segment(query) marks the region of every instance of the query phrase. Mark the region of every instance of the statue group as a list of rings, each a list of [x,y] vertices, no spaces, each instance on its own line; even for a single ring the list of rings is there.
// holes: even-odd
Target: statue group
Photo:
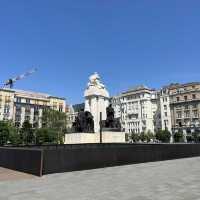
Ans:
[[[78,114],[78,115],[75,119],[75,121],[72,126],[72,127],[75,133],[76,132],[94,133],[94,122],[93,117],[91,113],[87,111],[81,110]]]
[[[94,122],[93,117],[91,113],[87,111],[81,110],[78,114],[78,115],[75,119],[75,121],[72,126],[74,132],[81,133],[94,133]],[[121,128],[120,122],[119,120],[114,118],[114,108],[113,110],[111,103],[106,109],[107,119],[102,121],[101,124],[102,128],[114,129],[116,130],[117,128],[120,132]]]

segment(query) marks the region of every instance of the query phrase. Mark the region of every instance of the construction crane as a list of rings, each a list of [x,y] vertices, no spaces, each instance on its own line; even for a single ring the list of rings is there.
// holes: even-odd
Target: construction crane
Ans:
[[[34,68],[30,70],[25,73],[15,77],[16,78],[11,78],[5,81],[3,85],[3,88],[10,87],[8,88],[13,88],[14,87],[14,83],[19,80],[23,79],[32,74],[36,72],[37,70],[37,68]]]

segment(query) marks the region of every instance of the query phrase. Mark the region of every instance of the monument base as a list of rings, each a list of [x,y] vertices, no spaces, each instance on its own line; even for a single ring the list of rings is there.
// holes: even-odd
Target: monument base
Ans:
[[[75,144],[92,143],[100,143],[100,133],[70,133],[65,135],[65,144]],[[102,143],[125,143],[125,132],[119,132],[107,131],[103,131],[102,134]]]

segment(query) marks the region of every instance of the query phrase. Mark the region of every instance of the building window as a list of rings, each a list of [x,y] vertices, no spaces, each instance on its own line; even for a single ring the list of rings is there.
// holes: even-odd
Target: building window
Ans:
[[[167,112],[165,112],[165,117],[167,117]]]
[[[180,112],[181,111],[177,112],[177,118],[181,118],[182,117],[182,113]]]
[[[25,110],[26,113],[30,113],[31,112],[31,108],[30,107],[26,107]]]
[[[17,103],[21,103],[21,98],[19,97],[17,97],[16,100]]]
[[[190,117],[190,112],[189,111],[185,111],[185,117],[188,118]]]
[[[164,110],[167,110],[167,105],[164,105]]]
[[[184,96],[184,100],[186,101],[187,100],[187,96]]]
[[[63,110],[63,105],[61,104],[59,104],[59,111],[62,112]]]
[[[4,113],[7,114],[10,112],[10,106],[4,106]]]
[[[26,103],[30,104],[30,99],[26,99]]]
[[[189,107],[187,104],[185,107],[186,110],[190,108]]]
[[[194,104],[193,107],[193,109],[197,109],[197,104]]]
[[[180,97],[176,97],[176,101],[179,102],[180,101]]]
[[[195,109],[195,111],[193,111],[193,116],[194,118],[198,118],[198,113]]]
[[[192,94],[192,99],[196,99],[196,95],[194,94]]]

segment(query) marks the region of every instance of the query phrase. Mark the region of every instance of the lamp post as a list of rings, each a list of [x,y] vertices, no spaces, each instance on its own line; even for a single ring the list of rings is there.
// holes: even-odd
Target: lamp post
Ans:
[[[100,112],[100,123],[99,121],[100,125],[100,143],[102,143],[102,112]]]

